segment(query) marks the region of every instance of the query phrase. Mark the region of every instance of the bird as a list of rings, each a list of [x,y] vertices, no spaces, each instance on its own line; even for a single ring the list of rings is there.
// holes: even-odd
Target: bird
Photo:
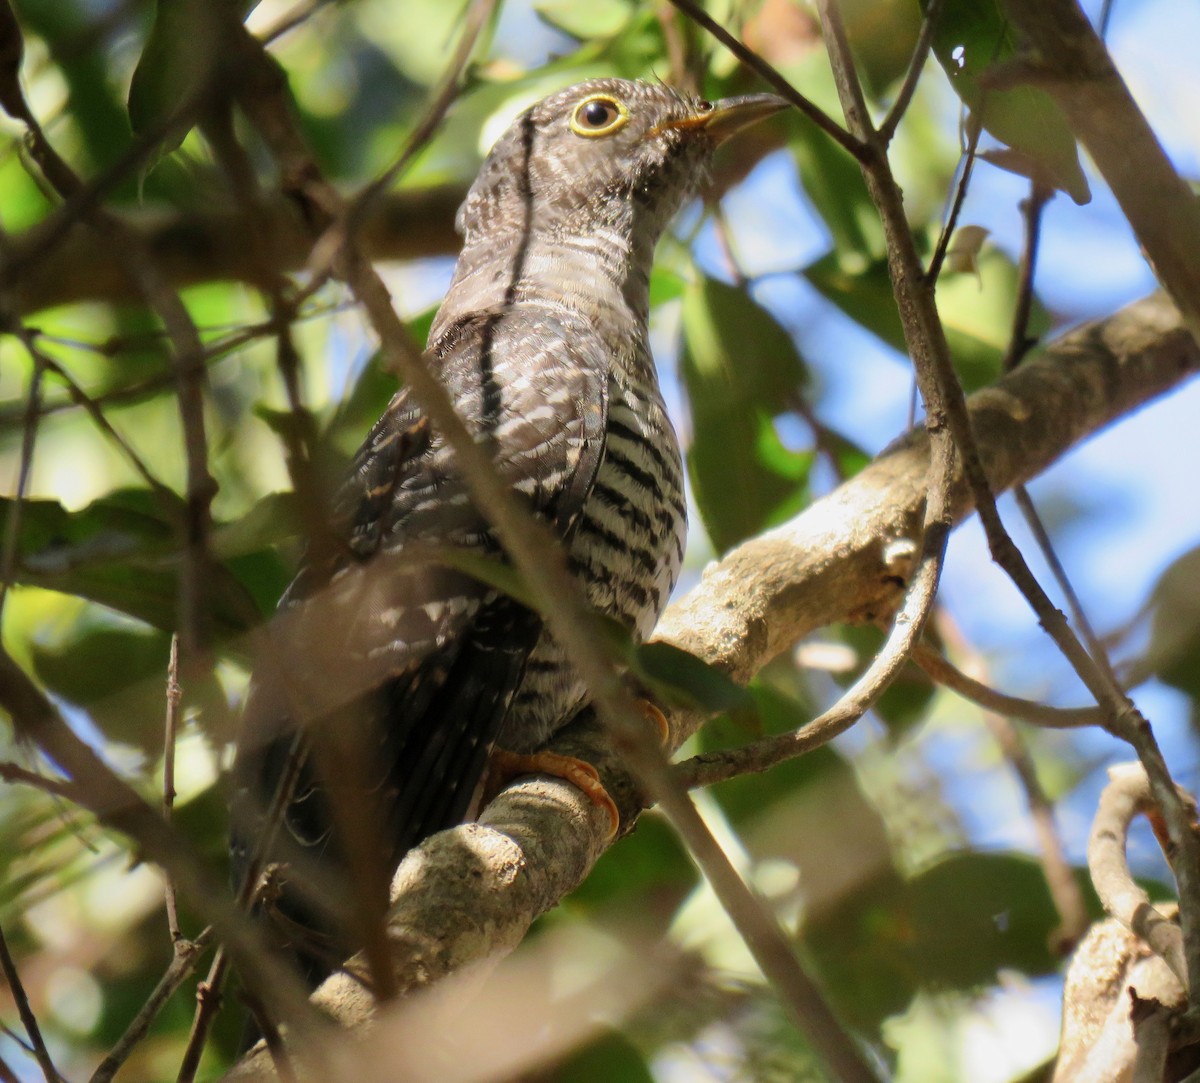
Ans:
[[[456,471],[453,453],[410,392],[401,387],[368,435],[331,503],[329,539],[313,543],[266,630],[247,696],[232,771],[230,863],[244,902],[256,890],[276,942],[314,986],[362,944],[369,913],[382,914],[391,875],[407,850],[474,813],[487,767],[505,752],[525,768],[566,776],[615,813],[591,766],[539,751],[587,702],[587,691],[539,613],[444,555],[449,552],[504,561],[503,547]],[[463,247],[423,355],[473,436],[487,447],[499,475],[531,512],[551,527],[588,602],[642,641],[655,625],[680,573],[686,538],[684,474],[679,444],[667,414],[648,341],[649,289],[655,246],[668,223],[705,179],[715,148],[734,132],[785,107],[782,99],[766,93],[706,101],[659,83],[600,77],[553,93],[520,114],[489,152],[456,217]],[[374,911],[360,900],[374,891]]]

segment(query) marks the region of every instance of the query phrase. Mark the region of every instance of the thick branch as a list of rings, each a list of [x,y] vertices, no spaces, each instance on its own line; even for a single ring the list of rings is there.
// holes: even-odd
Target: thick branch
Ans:
[[[700,585],[667,612],[659,634],[744,683],[765,663],[814,629],[838,620],[872,617],[893,607],[902,588],[887,555],[895,543],[919,536],[928,465],[928,439],[913,433],[864,471],[787,524],[737,548],[707,571]],[[407,857],[394,882],[393,946],[399,987],[408,992],[515,947],[532,921],[581,883],[603,848],[605,824],[585,797],[568,784],[536,779],[510,788],[488,807],[480,822],[435,835]],[[1002,490],[1039,473],[1080,440],[1200,371],[1200,353],[1171,304],[1157,295],[1063,338],[1050,351],[970,399],[972,422],[993,490]],[[601,728],[585,717],[554,742],[555,748],[593,761],[629,823],[642,801]],[[372,1003],[355,980],[337,974],[317,991],[318,1004],[347,1026],[363,1023]],[[673,738],[680,743],[705,720],[698,712],[675,712],[671,718]],[[271,1066],[265,1054],[241,1065],[234,1078],[270,1078]],[[952,488],[951,508],[957,522],[973,511],[961,477]]]

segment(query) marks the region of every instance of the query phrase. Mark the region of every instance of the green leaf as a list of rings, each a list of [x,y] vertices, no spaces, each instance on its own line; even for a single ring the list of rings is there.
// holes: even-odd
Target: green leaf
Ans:
[[[661,640],[639,645],[634,652],[635,672],[652,690],[685,706],[704,708],[713,712],[748,708],[753,706],[753,698],[748,690],[736,684],[714,667],[686,651]]]
[[[1150,605],[1152,616],[1150,643],[1146,652],[1146,661],[1153,673],[1166,683],[1181,690],[1195,700],[1200,699],[1200,548],[1195,548],[1179,556],[1162,574],[1151,592]]]
[[[154,22],[132,76],[127,103],[130,122],[135,134],[145,134],[196,102],[206,85],[220,85],[220,67],[226,59],[224,46],[230,30],[254,4],[243,0],[156,0]],[[168,154],[182,143],[191,125],[182,123],[157,149],[160,156]]]
[[[171,637],[161,632],[109,626],[90,626],[83,625],[51,647],[32,642],[30,652],[35,674],[49,689],[88,712],[93,722],[110,738],[140,747],[149,756],[155,758],[162,752],[166,677]],[[211,719],[221,718],[227,709],[219,683],[211,677],[203,680],[193,677],[184,683],[184,706],[199,707]]]
[[[875,1033],[885,1018],[902,1011],[919,989],[975,991],[993,984],[1001,972],[1011,969],[1033,976],[1056,972],[1059,961],[1048,946],[1059,921],[1039,862],[1023,855],[967,852],[941,859],[906,882],[887,871],[858,886],[837,905],[807,922],[802,932],[805,948],[816,962],[824,985],[849,1023]],[[1076,874],[1096,913],[1099,909],[1083,869]]]
[[[1044,91],[1029,86],[998,90],[984,87],[985,74],[992,66],[1012,59],[1018,53],[1012,29],[997,0],[948,0],[941,8],[934,32],[933,50],[958,96],[991,135],[1037,165],[1044,179],[1067,193],[1080,205],[1090,202],[1090,190],[1079,160],[1075,137],[1053,98]],[[928,0],[922,0],[922,9],[928,8]]]
[[[681,363],[693,420],[693,440],[688,452],[689,473],[703,520],[714,545],[720,552],[799,510],[807,498],[807,480],[813,453],[793,451],[783,446],[771,419],[785,408],[806,379],[806,368],[788,332],[741,287],[733,287],[708,278],[688,287],[683,300],[683,349]]]
[[[540,0],[533,6],[538,15],[548,23],[581,41],[614,37],[624,29],[632,17],[633,7],[625,0],[592,0],[582,5],[575,0]]]
[[[977,259],[977,274],[943,274],[938,284],[937,303],[956,370],[968,393],[992,382],[998,376],[1011,332],[1011,316],[1019,284],[1017,267],[1002,251],[988,246]],[[881,260],[857,272],[847,271],[832,252],[811,264],[803,273],[819,292],[861,326],[901,353],[908,353],[886,264]],[[1049,328],[1050,318],[1043,305],[1035,299],[1030,315],[1030,334],[1037,336]]]
[[[14,581],[85,598],[137,618],[164,631],[176,629],[181,562],[176,525],[167,519],[150,494],[139,489],[114,492],[79,511],[69,512],[55,500],[27,500],[22,507]],[[208,570],[204,599],[217,632],[226,634],[243,631],[257,622],[260,612],[244,586],[227,570],[219,565]],[[0,531],[6,531],[15,501],[0,498]]]
[[[583,1048],[570,1055],[567,1060],[554,1067],[553,1076],[555,1083],[594,1083],[600,1079],[608,1083],[654,1083],[655,1076],[650,1072],[642,1053],[617,1031],[608,1031]]]

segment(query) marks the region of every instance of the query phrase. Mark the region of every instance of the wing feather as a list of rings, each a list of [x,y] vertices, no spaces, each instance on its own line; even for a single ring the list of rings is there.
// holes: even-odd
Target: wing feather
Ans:
[[[542,632],[541,617],[488,585],[436,562],[437,551],[451,546],[502,557],[500,546],[454,469],[453,456],[407,389],[400,391],[365,440],[334,503],[335,528],[345,545],[304,565],[279,605],[249,691],[234,769],[232,853],[235,879],[246,875],[253,843],[283,773],[297,728],[352,722],[368,753],[359,760],[371,766],[364,786],[380,802],[381,852],[391,864],[427,836],[465,817],[497,734],[521,680],[525,662]],[[500,476],[566,539],[573,533],[603,455],[607,384],[603,349],[588,324],[520,305],[503,311],[481,313],[452,325],[427,355],[476,439],[490,444]],[[321,900],[320,884],[344,884],[346,857],[332,829],[333,816],[321,763],[306,762],[273,861],[285,860],[312,881],[285,889],[279,905],[292,924],[329,935],[345,899]],[[316,981],[329,965],[292,938],[290,945]]]

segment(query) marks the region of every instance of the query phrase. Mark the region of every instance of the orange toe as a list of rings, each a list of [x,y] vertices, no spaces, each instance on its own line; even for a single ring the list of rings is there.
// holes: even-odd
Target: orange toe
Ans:
[[[490,763],[493,778],[509,781],[523,775],[542,774],[563,779],[573,784],[596,805],[606,812],[610,818],[609,840],[616,836],[620,823],[620,815],[615,803],[605,789],[595,768],[588,762],[572,757],[547,751],[530,754],[520,754],[498,749],[493,751]]]

